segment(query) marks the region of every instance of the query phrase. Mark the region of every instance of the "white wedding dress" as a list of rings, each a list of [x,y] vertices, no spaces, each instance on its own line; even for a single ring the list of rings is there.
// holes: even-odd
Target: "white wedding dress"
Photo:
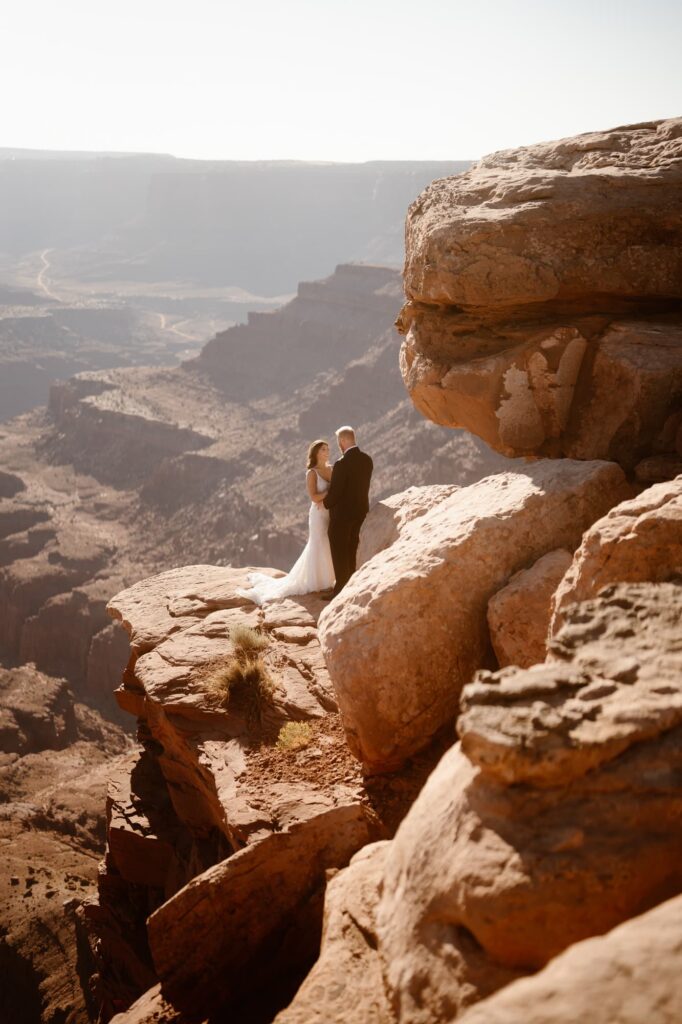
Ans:
[[[239,595],[249,599],[258,605],[290,596],[300,595],[332,588],[335,581],[335,576],[328,537],[329,513],[322,503],[311,502],[308,519],[309,525],[308,541],[299,558],[286,576],[275,579],[262,573],[251,573],[247,578],[251,588],[237,591]],[[329,483],[316,471],[316,491],[320,495],[329,489]]]

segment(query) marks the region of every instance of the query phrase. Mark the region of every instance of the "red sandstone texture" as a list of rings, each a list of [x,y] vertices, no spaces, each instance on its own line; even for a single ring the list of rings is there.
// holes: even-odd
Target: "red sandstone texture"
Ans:
[[[120,729],[104,721],[98,713],[77,702],[64,680],[48,677],[29,666],[0,671],[0,913],[2,932],[0,939],[0,968],[2,972],[2,1018],[25,1024],[41,1020],[86,1024],[96,1009],[87,981],[93,965],[76,939],[82,905],[96,890],[98,862],[105,847],[105,796],[112,763],[132,746]]]
[[[342,270],[322,286],[304,286],[290,307],[212,343],[198,361],[180,370],[86,375],[53,392],[53,425],[31,426],[32,440],[4,437],[13,460],[2,478],[7,636],[42,658],[52,629],[65,633],[50,655],[99,666],[120,624],[102,625],[102,587],[121,579],[110,610],[129,636],[131,654],[116,696],[124,713],[137,719],[137,745],[110,737],[90,718],[89,736],[119,758],[107,772],[106,847],[95,898],[70,906],[79,939],[78,969],[87,964],[89,1011],[122,1024],[177,1024],[216,1019],[434,1024],[459,1018],[561,1021],[591,1012],[609,1022],[641,1008],[650,1024],[670,1024],[679,996],[674,966],[679,949],[681,700],[678,481],[668,479],[679,453],[678,234],[678,123],[666,121],[488,158],[470,176],[434,184],[409,217],[404,370],[417,407],[449,424],[455,415],[506,453],[572,457],[521,463],[473,484],[467,469],[441,476],[455,450],[430,444],[436,433],[402,410],[389,375],[393,340],[373,332],[395,294],[395,279],[381,268]],[[345,592],[326,607],[314,597],[255,608],[238,595],[246,569],[208,563],[219,545],[245,539],[234,562],[269,564],[277,544],[252,526],[272,504],[295,540],[296,459],[304,431],[317,433],[327,409],[340,411],[358,394],[369,444],[382,439],[386,466],[411,469],[412,478],[378,477],[378,493],[418,484],[376,505],[363,531],[362,566]],[[48,715],[30,714],[11,680],[2,725],[16,770],[7,777],[19,795],[37,743],[51,745],[50,757],[72,758],[84,725],[61,682],[42,683]],[[209,688],[213,673],[236,655],[231,631],[246,624],[268,637],[263,659],[273,685],[260,702],[239,689],[222,705]],[[87,844],[88,826],[61,810],[77,797],[80,781],[40,794],[41,812]],[[131,583],[113,549],[126,550],[136,570],[201,549],[203,561]],[[296,339],[322,346],[309,357],[332,368],[292,395]],[[67,971],[52,973],[35,954],[45,981],[38,999],[61,999]],[[282,725],[310,727],[302,750],[281,750],[275,742]],[[257,363],[280,335],[284,340],[262,392]],[[51,507],[65,481],[76,482],[83,496]],[[12,811],[33,839],[43,818]],[[341,354],[345,323],[353,326],[351,362]],[[20,955],[33,923],[11,940]],[[627,233],[635,205],[639,250]],[[422,789],[430,759],[447,749]],[[432,739],[421,759],[404,760]],[[522,234],[524,257],[509,242]]]
[[[395,785],[367,786],[346,745],[317,635],[316,620],[323,603],[314,596],[271,603],[260,611],[236,592],[245,585],[247,570],[190,565],[143,581],[113,597],[109,610],[130,635],[131,658],[116,696],[122,708],[136,716],[143,749],[135,751],[111,776],[107,806],[107,850],[99,881],[99,901],[84,908],[84,923],[97,967],[94,990],[104,1018],[131,1004],[160,979],[162,995],[175,1011],[186,1015],[240,1012],[248,1019],[265,1019],[293,996],[297,984],[318,952],[325,878],[371,840],[391,834],[437,759],[437,751],[413,765]],[[262,657],[272,680],[272,692],[262,699],[257,715],[243,692],[235,691],[225,706],[210,690],[210,677],[235,654],[231,630],[245,626],[261,630],[268,643]],[[306,722],[309,729],[301,749],[282,749],[276,742],[283,725]]]
[[[319,618],[321,641],[351,749],[370,771],[394,770],[456,716],[460,691],[477,669],[493,663],[486,614],[489,600],[518,570],[561,545],[574,550],[584,530],[630,492],[621,469],[613,463],[543,460],[509,473],[494,475],[456,492],[407,525],[395,542],[366,562]]]
[[[465,174],[433,182],[411,206],[407,218],[405,280],[407,303],[398,322],[405,337],[401,359],[404,379],[416,407],[433,422],[468,428],[506,455],[525,454],[613,459],[629,468],[653,454],[675,461],[682,389],[680,300],[682,292],[682,120],[674,119],[625,127],[490,155]]]

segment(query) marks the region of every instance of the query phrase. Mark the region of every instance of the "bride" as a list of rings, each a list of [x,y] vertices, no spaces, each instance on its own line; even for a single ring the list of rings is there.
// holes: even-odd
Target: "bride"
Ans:
[[[308,518],[309,528],[308,541],[299,558],[286,576],[274,579],[262,573],[251,573],[247,576],[251,589],[236,591],[240,596],[248,598],[259,606],[265,602],[290,596],[328,590],[334,586],[335,577],[328,535],[329,513],[322,503],[328,489],[331,476],[331,467],[329,463],[329,446],[325,440],[316,440],[308,448],[306,486],[311,502]]]

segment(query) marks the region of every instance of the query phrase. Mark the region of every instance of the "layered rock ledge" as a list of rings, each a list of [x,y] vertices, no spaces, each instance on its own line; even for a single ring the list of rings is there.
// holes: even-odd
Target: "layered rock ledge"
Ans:
[[[596,1005],[603,994],[604,1006],[648,1006],[656,1024],[669,1024],[679,986],[669,967],[680,947],[679,894],[682,890],[682,795],[679,784],[682,750],[681,648],[682,588],[679,583],[614,584],[595,599],[571,606],[544,665],[483,673],[462,691],[464,712],[458,723],[461,740],[444,755],[391,842],[366,846],[328,888],[321,956],[290,1006],[277,1017],[278,1024],[323,1020],[356,1024],[435,1024],[456,1019],[491,1020],[573,1021],[568,1008],[581,1005],[583,977]],[[656,946],[667,960],[658,974],[647,947],[657,920],[662,924]],[[628,966],[641,962],[641,989],[627,980]],[[523,983],[514,979],[540,971]]]
[[[105,1017],[127,1006],[160,981],[163,999],[187,1018],[231,1011],[252,1019],[270,1019],[288,1000],[318,951],[326,874],[346,865],[356,850],[394,830],[437,757],[415,769],[414,779],[404,778],[396,792],[367,790],[359,766],[346,747],[332,688],[318,641],[316,620],[323,603],[313,595],[271,603],[260,610],[236,592],[247,585],[248,570],[199,565],[168,571],[132,586],[112,599],[108,609],[130,634],[131,656],[117,698],[121,707],[137,717],[140,749],[111,778],[107,811],[107,853],[100,878],[98,903],[85,911],[98,964],[97,994]],[[217,702],[208,685],[214,672],[234,658],[234,627],[256,628],[267,641],[262,657],[273,686],[257,712],[244,694],[232,694],[226,706]],[[308,724],[302,749],[282,749],[275,741],[286,723]]]
[[[434,181],[409,208],[406,230],[405,288],[407,301],[397,324],[405,336],[401,357],[403,377],[416,407],[433,422],[470,429],[501,453],[614,459],[629,468],[655,454],[679,460],[682,386],[682,118],[625,127],[490,155],[464,174]]]

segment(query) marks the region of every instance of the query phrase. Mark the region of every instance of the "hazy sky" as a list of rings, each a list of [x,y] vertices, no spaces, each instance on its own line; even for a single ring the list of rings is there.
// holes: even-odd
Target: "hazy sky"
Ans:
[[[2,44],[0,146],[165,152],[180,156],[220,159],[309,159],[349,161],[375,159],[467,159],[501,148],[627,123],[682,114],[682,0],[241,0],[4,0],[0,16]]]

